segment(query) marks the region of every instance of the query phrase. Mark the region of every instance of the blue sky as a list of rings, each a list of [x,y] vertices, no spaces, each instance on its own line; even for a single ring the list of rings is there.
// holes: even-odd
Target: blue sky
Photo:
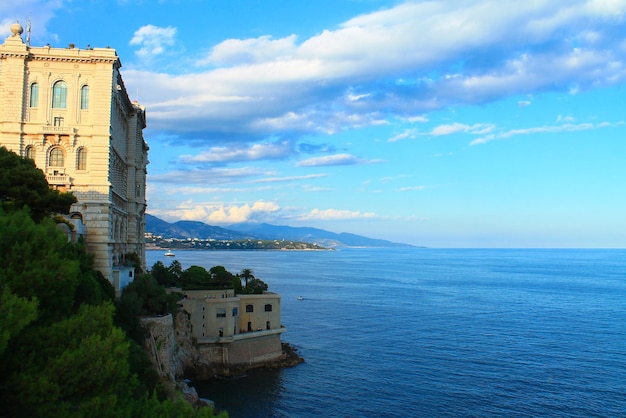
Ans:
[[[60,0],[50,1],[26,0],[0,3],[0,28],[7,36],[12,22],[32,22],[31,45],[114,47],[121,59],[124,80],[131,97],[147,107],[148,126],[144,136],[149,144],[148,212],[167,220],[195,220],[221,226],[242,222],[265,222],[279,225],[308,226],[431,247],[624,247],[626,243],[626,51],[625,0],[530,0],[512,3],[483,0],[394,1],[390,0],[245,1],[241,0]]]

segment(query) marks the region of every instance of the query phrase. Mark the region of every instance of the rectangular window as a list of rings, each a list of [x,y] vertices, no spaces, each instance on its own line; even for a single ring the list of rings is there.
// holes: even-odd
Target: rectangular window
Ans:
[[[64,118],[62,117],[54,117],[54,126],[58,126],[59,127],[64,125]]]
[[[86,170],[86,149],[81,147],[78,151],[77,154],[77,169],[80,170]]]
[[[38,103],[38,85],[37,83],[33,83],[32,85],[31,83],[30,94],[30,99],[29,106],[35,108],[33,107],[37,107]]]
[[[272,310],[272,305],[270,304],[266,304],[265,307],[265,312],[271,312]]]
[[[224,309],[218,309],[217,312],[216,317],[224,317],[225,319],[226,315],[226,310]]]
[[[89,86],[84,85],[81,89],[80,106],[80,110],[85,110],[89,108]]]

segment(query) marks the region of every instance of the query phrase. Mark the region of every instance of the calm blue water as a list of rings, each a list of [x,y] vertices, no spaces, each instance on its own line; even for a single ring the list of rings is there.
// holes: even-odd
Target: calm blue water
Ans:
[[[288,328],[282,339],[297,347],[306,362],[292,369],[253,372],[244,378],[197,383],[196,387],[201,396],[215,401],[218,408],[228,410],[231,417],[286,417],[543,416],[613,417],[626,416],[626,250],[534,250],[346,249],[326,252],[210,252],[177,251],[176,258],[186,268],[197,264],[208,268],[221,264],[234,273],[249,267],[276,292],[282,294],[282,323]],[[163,251],[148,251],[148,265],[160,260],[169,265]]]

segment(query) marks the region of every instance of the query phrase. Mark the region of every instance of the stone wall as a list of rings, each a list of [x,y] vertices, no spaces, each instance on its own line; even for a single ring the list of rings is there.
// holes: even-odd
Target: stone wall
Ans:
[[[162,377],[174,382],[179,379],[184,378],[195,380],[205,380],[220,375],[227,376],[241,374],[250,369],[267,366],[271,367],[292,366],[303,361],[292,351],[287,350],[291,355],[286,354],[285,345],[280,342],[280,333],[269,335],[261,335],[223,343],[195,344],[191,335],[191,327],[188,314],[181,309],[174,318],[170,315],[142,319],[142,323],[148,331],[145,347],[151,358],[156,369]]]

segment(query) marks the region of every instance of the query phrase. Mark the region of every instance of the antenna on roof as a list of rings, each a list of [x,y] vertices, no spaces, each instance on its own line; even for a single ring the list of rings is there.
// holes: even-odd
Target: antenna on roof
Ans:
[[[30,46],[31,24],[30,17],[28,18],[27,29],[27,33],[26,42],[28,46]]]

